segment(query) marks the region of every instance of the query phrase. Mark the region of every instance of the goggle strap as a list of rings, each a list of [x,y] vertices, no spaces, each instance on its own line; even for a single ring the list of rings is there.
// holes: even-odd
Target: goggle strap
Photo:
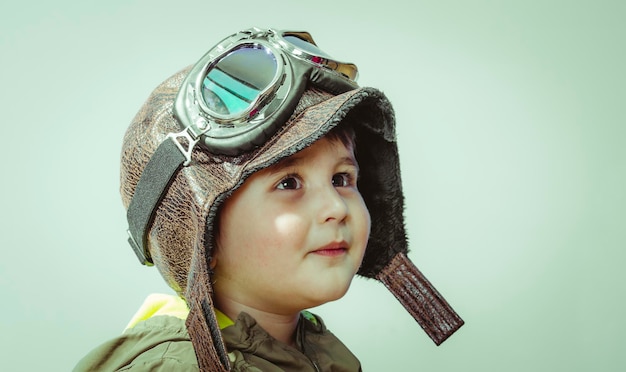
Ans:
[[[143,171],[129,205],[127,212],[129,242],[141,263],[150,267],[153,263],[147,248],[147,232],[154,218],[157,207],[165,195],[175,175],[187,159],[180,149],[178,142],[165,139],[158,147]]]
[[[358,89],[359,87],[356,83],[347,79],[341,79],[324,72],[323,70],[318,68],[314,68],[311,72],[309,78],[310,82],[314,85],[332,94],[337,95],[344,93],[351,90]]]

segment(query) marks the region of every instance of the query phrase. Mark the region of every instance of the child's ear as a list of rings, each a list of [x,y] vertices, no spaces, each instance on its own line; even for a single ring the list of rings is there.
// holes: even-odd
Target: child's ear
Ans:
[[[209,270],[211,270],[211,272],[214,270],[217,264],[217,259],[215,253],[209,258],[208,262],[209,266]]]

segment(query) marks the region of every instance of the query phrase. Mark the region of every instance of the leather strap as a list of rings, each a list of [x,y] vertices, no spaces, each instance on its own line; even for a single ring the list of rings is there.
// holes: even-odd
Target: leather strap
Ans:
[[[443,297],[416,267],[403,252],[397,254],[381,272],[376,277],[388,288],[420,325],[437,346],[442,343],[462,326],[464,322]]]

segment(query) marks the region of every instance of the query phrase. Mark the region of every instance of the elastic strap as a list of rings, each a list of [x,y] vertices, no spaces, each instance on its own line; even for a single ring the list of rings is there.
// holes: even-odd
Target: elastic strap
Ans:
[[[128,241],[135,252],[140,262],[145,265],[152,265],[153,263],[147,248],[147,233],[154,218],[157,207],[165,195],[177,172],[185,161],[185,157],[178,148],[174,140],[166,139],[159,146],[149,161],[142,173],[127,211],[128,229],[129,237]]]

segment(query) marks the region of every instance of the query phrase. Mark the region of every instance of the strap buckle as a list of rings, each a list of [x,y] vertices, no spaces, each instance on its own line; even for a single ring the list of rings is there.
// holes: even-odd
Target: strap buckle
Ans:
[[[182,166],[187,166],[191,163],[192,152],[194,147],[199,141],[201,136],[211,130],[211,125],[203,118],[199,118],[196,122],[196,127],[190,125],[178,133],[168,133],[165,139],[170,139],[173,141],[185,158]]]

